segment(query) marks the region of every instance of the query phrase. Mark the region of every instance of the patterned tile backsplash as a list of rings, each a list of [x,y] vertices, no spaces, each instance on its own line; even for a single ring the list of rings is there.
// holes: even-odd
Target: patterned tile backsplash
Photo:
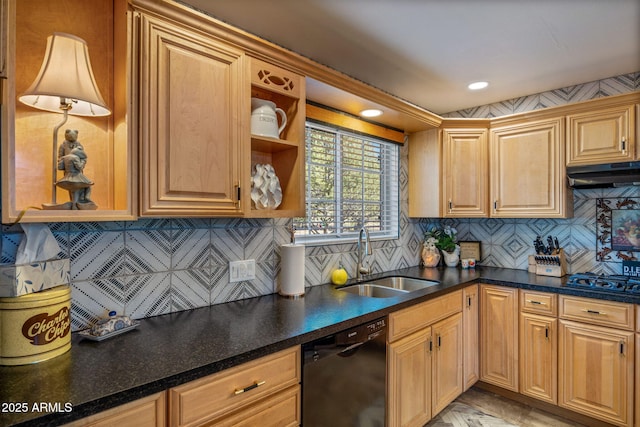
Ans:
[[[61,248],[61,257],[71,258],[72,296],[72,326],[74,330],[83,329],[112,310],[138,318],[146,317],[258,296],[276,292],[279,269],[279,246],[288,242],[289,219],[144,219],[128,222],[49,224]],[[407,146],[401,149],[401,211],[399,240],[374,242],[374,254],[371,258],[372,271],[377,272],[418,265],[423,233],[433,225],[450,224],[458,229],[460,240],[481,241],[482,265],[526,269],[536,235],[555,235],[566,249],[570,272],[585,271],[620,273],[620,262],[596,263],[596,247],[595,198],[638,196],[638,189],[587,190],[574,191],[574,218],[562,220],[538,219],[408,219],[407,168]],[[640,72],[450,113],[446,117],[493,117],[632,91],[640,89]],[[330,272],[341,263],[351,275],[356,270],[355,244],[306,247],[306,287],[329,282]],[[1,230],[1,263],[13,263],[22,235],[20,226],[5,226]],[[256,259],[256,280],[229,283],[228,261]]]

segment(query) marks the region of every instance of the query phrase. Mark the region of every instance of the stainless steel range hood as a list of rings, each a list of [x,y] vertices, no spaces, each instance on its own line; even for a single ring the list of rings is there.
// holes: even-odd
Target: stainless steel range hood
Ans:
[[[584,188],[600,188],[630,186],[633,185],[640,186],[640,161],[634,161],[632,162],[610,163],[606,164],[575,166],[571,166],[566,168],[568,182],[570,187],[579,189]]]

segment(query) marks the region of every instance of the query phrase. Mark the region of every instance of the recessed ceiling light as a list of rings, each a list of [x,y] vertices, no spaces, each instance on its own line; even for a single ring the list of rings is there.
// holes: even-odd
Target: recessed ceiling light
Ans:
[[[471,90],[478,90],[486,88],[488,86],[488,82],[484,81],[477,81],[479,82],[474,82],[468,85],[468,88]]]
[[[363,117],[377,117],[383,114],[383,113],[381,110],[377,109],[368,109],[360,111],[360,115]]]

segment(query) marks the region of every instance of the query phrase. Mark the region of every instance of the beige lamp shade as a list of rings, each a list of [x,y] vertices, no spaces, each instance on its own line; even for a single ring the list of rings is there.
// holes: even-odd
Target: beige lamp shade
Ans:
[[[87,44],[83,39],[69,34],[57,32],[47,38],[47,43],[45,55],[40,71],[32,84],[18,99],[23,103],[32,107],[48,111],[61,112],[61,103],[70,102],[72,107],[68,114],[84,116],[108,116],[110,112],[97,87],[91,66]]]

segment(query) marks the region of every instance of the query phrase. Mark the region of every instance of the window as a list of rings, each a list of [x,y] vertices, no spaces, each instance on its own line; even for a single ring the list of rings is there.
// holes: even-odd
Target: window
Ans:
[[[311,243],[333,243],[356,240],[362,225],[366,226],[372,238],[397,238],[399,233],[399,208],[398,195],[399,149],[397,144],[307,121],[306,130],[306,217],[295,219],[296,235],[300,241]]]

